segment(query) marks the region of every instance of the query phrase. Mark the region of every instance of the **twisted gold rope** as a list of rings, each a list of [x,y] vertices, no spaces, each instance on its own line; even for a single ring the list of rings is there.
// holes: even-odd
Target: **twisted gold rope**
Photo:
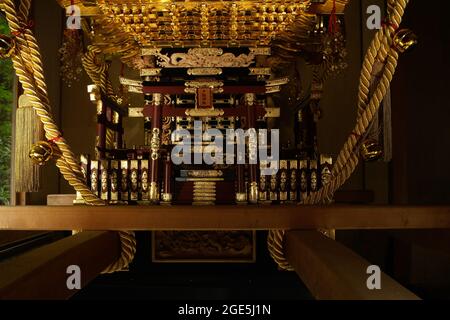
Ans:
[[[392,38],[396,30],[395,26],[400,26],[404,12],[409,0],[389,0],[388,5],[388,10],[389,14],[387,24],[377,32],[370,46],[367,51],[363,64],[360,79],[358,101],[358,119],[361,118],[365,125],[373,119],[373,115],[368,118],[364,111],[370,104],[369,97],[369,90],[370,84],[375,76],[377,76],[376,72],[380,64],[385,68],[389,68],[388,72],[395,73],[396,61],[395,66],[391,63],[386,64],[386,60],[389,54],[398,54],[391,48],[392,42]],[[357,145],[359,136],[361,136],[361,132],[354,130],[352,135],[349,138],[340,153],[333,168],[332,173],[336,174],[342,170],[348,160],[353,149]],[[379,83],[383,86],[382,91],[378,91],[374,94],[377,99],[381,101],[384,97],[389,86],[389,82],[381,81]],[[376,105],[377,111],[379,105],[377,100]]]
[[[109,64],[103,62],[97,61],[98,57],[102,52],[100,48],[91,44],[82,59],[83,67],[90,78],[100,89],[106,96],[112,96],[114,92],[112,85],[108,77]],[[136,249],[136,240],[133,232],[129,231],[120,231],[119,234],[121,241],[121,257],[115,264],[108,267],[103,273],[112,273],[126,268],[133,259]],[[107,144],[111,146],[113,143],[114,136],[109,134],[107,130]]]
[[[27,26],[27,20],[28,14],[31,4],[31,0],[22,0],[19,7],[19,13],[17,13],[14,0],[4,0],[2,8],[5,12],[6,17],[11,31],[15,36],[16,46],[16,51],[12,59],[15,70],[20,82],[23,87],[25,96],[28,96],[33,107],[43,124],[47,140],[53,141],[58,147],[56,160],[56,164],[63,176],[75,190],[79,192],[87,203],[91,205],[105,205],[105,203],[92,193],[90,189],[84,184],[82,172],[77,160],[61,134],[57,126],[52,117],[51,112],[39,49],[35,38],[31,31]],[[108,273],[120,270],[127,267],[132,260],[136,250],[136,241],[133,232],[127,231],[119,231],[121,242],[121,255],[118,260],[106,268],[104,273]]]
[[[81,170],[74,159],[67,161],[67,159],[74,158],[73,154],[63,140],[59,131],[51,116],[48,97],[43,74],[41,61],[34,37],[28,29],[23,27],[26,23],[23,21],[19,21],[15,13],[14,3],[11,1],[6,1],[3,6],[12,33],[16,35],[15,38],[17,49],[17,53],[13,58],[13,62],[18,76],[24,88],[24,92],[30,99],[37,113],[44,125],[47,139],[55,141],[65,157],[56,163],[61,167],[63,175],[69,179],[76,184],[82,175]]]
[[[378,110],[382,101],[386,94],[391,82],[397,66],[399,56],[397,51],[392,46],[392,40],[398,26],[400,25],[405,9],[410,0],[388,0],[388,23],[379,30],[372,41],[364,60],[360,79],[358,101],[358,115],[356,125],[352,133],[348,138],[340,152],[332,171],[332,178],[328,184],[324,186],[318,191],[310,194],[302,204],[308,205],[328,202],[332,197],[335,191],[348,179],[355,169],[359,161],[359,154],[356,148],[359,142],[358,138],[364,136],[371,122]],[[268,248],[271,255],[280,268],[287,270],[292,270],[284,254],[284,242],[285,230],[270,230],[268,238]],[[382,68],[381,77],[373,94],[370,93],[369,86],[375,76],[374,71],[381,65]]]

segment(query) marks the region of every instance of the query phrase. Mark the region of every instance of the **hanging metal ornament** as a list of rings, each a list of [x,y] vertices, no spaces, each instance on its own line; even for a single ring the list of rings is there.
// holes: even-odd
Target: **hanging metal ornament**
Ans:
[[[336,14],[336,4],[333,0],[333,7],[328,23],[328,29],[323,38],[322,46],[323,56],[323,60],[327,68],[326,73],[329,73],[329,75],[335,74],[339,74],[342,70],[346,69],[348,65],[346,61],[347,53],[345,42],[345,37],[343,33],[343,24]]]
[[[376,161],[380,159],[383,155],[383,147],[376,140],[372,139],[366,139],[362,144],[360,148],[360,153],[362,158],[367,162]]]
[[[59,49],[61,65],[60,68],[61,77],[64,83],[70,88],[74,82],[78,82],[80,80],[83,70],[82,66],[83,48],[82,34],[77,30],[68,29],[64,31],[63,42],[62,47]]]
[[[47,162],[52,159],[54,152],[54,150],[52,144],[46,141],[39,141],[33,145],[30,150],[29,155],[30,159],[36,164],[42,166],[40,165],[44,165]]]
[[[15,41],[13,37],[7,35],[1,34],[0,35],[0,57],[1,59],[5,59],[11,57],[15,49]]]
[[[393,44],[395,48],[399,53],[403,53],[410,49],[418,43],[418,39],[417,35],[412,32],[411,30],[407,29],[399,29],[395,34],[393,40]]]

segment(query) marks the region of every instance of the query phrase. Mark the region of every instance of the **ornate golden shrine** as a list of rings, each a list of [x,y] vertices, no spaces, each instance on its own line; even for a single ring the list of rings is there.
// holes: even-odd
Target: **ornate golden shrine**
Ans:
[[[270,118],[280,117],[280,107],[267,105],[266,96],[281,91],[281,87],[289,82],[289,78],[275,78],[276,66],[293,60],[302,53],[313,65],[317,65],[311,91],[311,111],[319,113],[317,101],[321,98],[322,83],[331,72],[345,68],[344,29],[343,22],[337,15],[342,14],[347,1],[117,1],[60,1],[61,6],[67,6],[68,20],[83,16],[82,29],[91,42],[83,59],[83,65],[96,86],[90,88],[91,100],[96,103],[99,120],[96,159],[92,164],[95,171],[84,169],[90,188],[104,200],[115,202],[122,200],[117,187],[110,187],[119,195],[112,195],[107,186],[108,178],[102,176],[106,170],[117,170],[117,178],[123,170],[132,170],[132,189],[138,188],[145,172],[145,192],[132,191],[131,201],[173,202],[173,188],[168,187],[172,168],[165,162],[162,182],[157,163],[171,151],[170,134],[175,129],[193,130],[193,121],[198,118],[207,124],[202,129],[253,128]],[[244,169],[237,170],[237,182],[236,201],[256,203],[260,201],[298,201],[306,196],[306,185],[302,197],[285,187],[289,179],[296,185],[297,170],[319,170],[319,166],[332,163],[327,157],[324,164],[314,148],[315,125],[311,124],[313,116],[307,113],[300,116],[305,132],[309,132],[307,142],[303,141],[300,154],[282,164],[281,187],[292,196],[276,196],[279,176],[266,182],[258,178],[259,166],[253,164],[248,166],[249,174],[246,179]],[[142,94],[145,99],[145,107],[132,107],[123,103],[124,99],[115,93],[107,76],[108,62],[110,55],[120,56],[122,62],[139,71],[140,80],[121,77],[119,82],[129,92]],[[124,168],[124,151],[122,119],[126,117],[145,117],[148,124],[145,140],[148,147],[131,156],[140,160],[139,164],[134,160]],[[202,176],[204,168],[189,168],[187,174],[196,173],[199,184],[215,188],[217,182],[206,182],[210,177]],[[312,174],[311,192],[319,187],[321,181]],[[213,204],[216,200],[216,193],[207,192],[209,198]],[[272,190],[264,197],[265,190],[258,190],[258,185]],[[109,165],[97,160],[116,159]],[[287,170],[295,170],[287,180]],[[90,165],[90,160],[83,159],[83,164]],[[200,199],[194,196],[194,204]],[[328,181],[327,174],[322,179]]]
[[[330,158],[319,156],[314,148],[315,127],[308,112],[302,115],[304,131],[309,133],[309,141],[303,142],[302,151],[281,162],[281,174],[266,179],[259,175],[260,165],[237,166],[235,179],[229,168],[185,167],[180,171],[159,158],[159,154],[169,154],[171,149],[170,134],[174,129],[193,129],[193,120],[199,118],[205,123],[204,128],[255,128],[271,118],[280,117],[280,107],[267,106],[266,97],[281,91],[281,87],[289,82],[289,78],[276,78],[274,71],[278,64],[295,59],[298,54],[303,54],[314,64],[323,65],[316,72],[313,101],[320,99],[321,86],[332,67],[339,68],[330,58],[336,52],[344,57],[344,36],[340,31],[332,34],[325,31],[333,22],[343,30],[343,21],[335,16],[342,14],[347,1],[117,1],[60,1],[61,6],[68,6],[67,13],[72,14],[70,5],[79,5],[84,34],[92,43],[82,62],[97,87],[90,91],[97,106],[99,117],[106,118],[109,111],[117,121],[99,124],[96,156],[94,160],[84,158],[82,162],[88,185],[101,199],[113,203],[146,202],[208,204],[255,203],[296,203],[328,181]],[[124,63],[138,70],[142,80],[120,78],[121,84],[130,92],[145,95],[145,107],[128,107],[128,115],[120,113],[121,98],[114,95],[109,81],[97,73],[105,68],[98,62],[102,55],[119,55]],[[146,117],[150,126],[145,137],[148,152],[145,147],[129,160],[109,150],[123,148],[122,140],[123,129],[111,127],[121,124],[123,116]],[[104,98],[104,93],[119,103],[119,109],[111,108]],[[108,187],[108,176],[111,169],[119,186]],[[334,49],[325,41],[328,37],[340,45]],[[123,181],[124,172],[129,172],[131,185]],[[207,169],[221,175],[215,177],[205,176]],[[235,195],[227,190],[234,189],[232,181],[236,184]],[[170,182],[173,169],[176,177],[174,182]],[[212,235],[207,239],[218,244]],[[104,160],[114,158],[109,165]],[[202,94],[211,97],[201,100]],[[83,203],[80,193],[77,201]],[[297,184],[303,189],[297,192]],[[165,239],[160,235],[154,239]],[[157,121],[162,116],[162,124]]]
[[[110,99],[120,106],[121,99],[115,94],[107,75],[108,64],[103,56],[114,54],[121,56],[123,62],[133,65],[133,59],[140,56],[144,50],[150,50],[150,56],[158,56],[157,49],[176,49],[192,47],[226,47],[228,51],[234,48],[251,50],[262,45],[270,45],[279,58],[287,59],[299,53],[312,55],[311,61],[324,66],[325,71],[315,77],[311,92],[311,99],[320,100],[321,85],[328,72],[336,68],[335,62],[342,58],[337,49],[338,59],[327,59],[328,55],[337,53],[323,45],[326,36],[325,17],[336,22],[336,14],[342,13],[346,1],[306,1],[292,8],[276,4],[270,7],[259,6],[257,10],[240,10],[238,4],[233,2],[222,7],[224,2],[203,2],[199,7],[188,2],[168,2],[169,8],[159,2],[123,2],[127,6],[115,7],[114,2],[92,1],[61,1],[61,5],[80,4],[84,18],[82,27],[93,43],[82,59],[87,72],[99,89],[98,93],[92,92],[93,98],[100,110],[99,115],[109,112],[108,126],[118,130],[120,121],[120,108],[103,109],[102,104]],[[390,1],[387,22],[377,34],[365,59],[360,83],[357,123],[332,168],[325,184],[319,189],[309,193],[302,203],[315,204],[329,201],[335,190],[345,182],[358,164],[359,147],[364,141],[368,128],[384,97],[397,65],[398,55],[415,42],[409,32],[397,32],[408,0]],[[26,20],[31,1],[23,1],[18,12],[13,0],[5,0],[2,7],[5,12],[17,45],[13,59],[19,77],[24,86],[25,92],[44,125],[48,142],[40,144],[51,143],[57,163],[63,175],[77,191],[87,204],[105,205],[104,199],[86,185],[86,177],[51,116],[38,47]],[[161,119],[163,105],[171,105],[164,102],[163,94],[190,93],[185,83],[173,92],[162,92],[161,86],[142,85],[142,93],[152,95],[147,111],[152,112],[154,119]],[[255,105],[255,94],[270,94],[270,73],[261,70],[259,74],[254,74],[262,83],[244,91],[224,87],[225,92],[245,95],[245,109]],[[127,266],[135,253],[135,241],[133,232],[123,230],[121,234],[122,244],[122,257],[105,271],[110,272]],[[273,257],[282,268],[291,268],[283,256],[283,230],[273,230],[269,236],[269,248]],[[161,123],[152,124],[151,155],[152,166],[159,158]],[[205,21],[204,17],[219,17],[223,14],[230,19],[219,32],[218,22]],[[255,199],[257,185],[256,174],[251,174],[250,195]],[[150,197],[159,197],[158,182],[151,180]],[[194,89],[221,89],[207,81]],[[199,20],[199,26],[188,24],[183,26],[190,14]],[[145,82],[158,82],[152,75],[140,73]],[[332,28],[333,40],[339,41],[336,30]],[[144,68],[140,65],[137,69],[150,69],[149,73],[157,71],[155,67]],[[368,85],[372,80],[375,84],[375,90],[369,90]],[[378,75],[374,69],[377,63],[382,65]],[[102,139],[109,139],[106,131],[101,134]],[[106,152],[103,141],[99,152]],[[118,144],[120,140],[117,135],[112,143]],[[150,24],[146,26],[143,19],[150,19]],[[155,36],[149,38],[146,31]]]

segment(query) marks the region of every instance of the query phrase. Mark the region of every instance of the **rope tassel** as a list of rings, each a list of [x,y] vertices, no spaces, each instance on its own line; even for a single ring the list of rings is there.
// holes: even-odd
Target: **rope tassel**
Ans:
[[[16,192],[36,192],[39,190],[40,178],[40,168],[32,162],[29,156],[29,152],[32,145],[37,141],[42,140],[43,134],[42,124],[27,96],[21,95],[18,102],[18,107],[16,111],[15,138],[15,188]]]

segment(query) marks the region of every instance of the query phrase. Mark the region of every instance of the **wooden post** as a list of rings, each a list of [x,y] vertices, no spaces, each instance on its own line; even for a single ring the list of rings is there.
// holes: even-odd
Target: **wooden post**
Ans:
[[[97,121],[96,149],[96,160],[104,159],[106,155],[105,153],[106,145],[106,124],[105,126],[106,118],[106,107],[102,100],[100,88],[96,85],[88,85],[87,89],[90,96],[90,101],[94,103],[96,107]]]
[[[163,95],[158,93],[153,93],[153,112],[151,122],[152,129],[151,148],[151,157],[150,190],[149,195],[150,201],[157,203],[160,199],[159,180],[159,167],[160,155],[161,133],[161,122]]]
[[[237,150],[236,151],[236,201],[239,204],[246,204],[248,199],[245,178],[245,148],[244,150],[244,154],[240,154],[242,153]],[[240,137],[236,137],[238,143],[240,142],[244,144],[245,146],[245,138],[244,136],[244,141],[239,141]]]
[[[97,101],[97,142],[96,146],[97,146],[98,155],[97,159],[104,159],[106,155],[105,153],[106,145],[106,131],[107,129],[105,124],[106,118],[106,110],[105,106],[101,100],[101,99]]]
[[[369,289],[367,282],[372,273],[368,274],[368,268],[371,264],[341,244],[325,236],[317,231],[291,231],[286,234],[285,247],[285,253],[288,261],[316,299],[361,300],[415,300],[420,299],[387,275],[380,271],[380,289]]]
[[[16,196],[15,204],[20,206],[24,206],[26,205],[27,197],[27,193],[25,192],[18,192],[17,191]]]
[[[72,274],[67,271],[69,266],[78,266],[80,270],[80,277],[81,287],[83,287],[97,276],[109,265],[115,262],[120,257],[120,240],[117,232],[82,232],[75,235],[38,248],[0,263],[0,299],[67,299],[79,290],[70,290],[67,285],[67,279]]]
[[[118,112],[114,111],[113,112],[113,125],[114,123],[117,127],[116,126],[117,131],[115,133],[115,148],[118,149],[122,149],[123,147],[123,117]]]

